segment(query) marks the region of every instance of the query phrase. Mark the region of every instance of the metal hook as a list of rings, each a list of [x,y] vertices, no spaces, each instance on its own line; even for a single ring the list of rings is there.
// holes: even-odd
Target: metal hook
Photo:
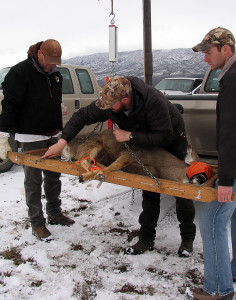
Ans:
[[[113,26],[115,23],[115,14],[114,13],[110,13],[109,17],[112,16],[113,16],[113,17],[110,22]]]
[[[113,72],[115,69],[115,63],[113,62],[111,62],[111,69],[109,77],[110,76],[111,77]]]

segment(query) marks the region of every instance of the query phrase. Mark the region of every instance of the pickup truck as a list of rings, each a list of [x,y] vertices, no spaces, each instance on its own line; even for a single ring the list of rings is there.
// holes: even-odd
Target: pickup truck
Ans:
[[[183,95],[184,94],[190,94],[194,90],[202,83],[203,79],[201,78],[181,78],[176,77],[171,78],[164,78],[154,87],[163,93],[164,95],[179,94]]]
[[[57,67],[61,73],[63,77],[62,90],[62,107],[63,125],[65,125],[75,111],[82,107],[89,105],[92,101],[100,97],[100,90],[95,76],[93,72],[90,68],[82,66],[64,65]],[[0,173],[8,171],[12,167],[13,163],[8,159],[4,160],[0,160]],[[0,103],[3,98],[2,83],[6,75],[10,69],[10,67],[0,70]],[[18,149],[17,145],[12,135],[10,135],[9,142],[13,151],[17,151]],[[81,132],[88,133],[92,131],[95,125],[90,126],[86,126]],[[0,115],[1,114],[2,108],[0,104]]]
[[[207,156],[211,156],[217,157],[216,142],[216,104],[219,90],[218,81],[218,77],[221,70],[212,70],[209,68],[206,73],[204,77],[201,85],[199,89],[194,94],[188,95],[165,95],[169,100],[178,107],[182,108],[183,117],[185,122],[186,129],[186,133],[189,141],[197,151],[199,155]]]

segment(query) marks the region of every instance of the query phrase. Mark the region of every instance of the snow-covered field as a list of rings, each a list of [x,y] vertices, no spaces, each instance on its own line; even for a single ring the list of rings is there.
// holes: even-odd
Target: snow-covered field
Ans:
[[[63,300],[76,299],[88,300],[95,299],[103,300],[130,299],[185,299],[186,289],[194,285],[201,285],[203,278],[202,244],[198,228],[192,257],[186,258],[179,258],[176,253],[180,242],[179,230],[175,212],[174,198],[163,196],[161,217],[158,225],[154,251],[137,256],[125,255],[122,250],[137,241],[136,233],[139,228],[138,217],[141,210],[141,191],[135,189],[133,202],[131,188],[105,183],[98,189],[96,181],[91,181],[81,185],[76,177],[63,174],[61,178],[63,187],[61,195],[63,212],[73,218],[77,222],[71,227],[67,227],[48,225],[54,239],[49,242],[38,241],[31,233],[24,196],[23,182],[24,178],[22,167],[15,165],[10,172],[0,174],[0,191],[1,195],[0,210],[0,299],[12,300],[17,299]],[[198,224],[198,211],[201,203],[196,202],[196,224]]]

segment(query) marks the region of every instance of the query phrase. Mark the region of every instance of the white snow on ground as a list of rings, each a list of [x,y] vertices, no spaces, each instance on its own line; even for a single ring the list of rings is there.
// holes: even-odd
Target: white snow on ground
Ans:
[[[132,198],[132,189],[122,186],[104,183],[97,189],[98,181],[91,181],[80,185],[77,177],[63,174],[61,178],[63,187],[61,195],[63,212],[73,218],[76,222],[73,226],[67,227],[48,225],[54,239],[49,242],[39,241],[32,235],[27,213],[27,207],[25,203],[23,183],[24,177],[22,167],[15,165],[9,172],[0,174],[0,299],[13,300],[11,299],[58,300],[81,299],[111,300],[122,299],[128,300],[159,299],[186,299],[186,289],[194,285],[201,285],[203,276],[202,244],[198,228],[192,257],[186,258],[179,258],[176,253],[180,243],[179,229],[175,211],[174,198],[163,195],[161,217],[158,225],[154,251],[136,256],[125,255],[122,250],[137,241],[135,234],[139,228],[138,217],[141,211],[141,191],[135,190],[134,202]],[[198,226],[198,211],[201,203],[196,201],[196,223]],[[45,207],[45,198],[43,202]]]

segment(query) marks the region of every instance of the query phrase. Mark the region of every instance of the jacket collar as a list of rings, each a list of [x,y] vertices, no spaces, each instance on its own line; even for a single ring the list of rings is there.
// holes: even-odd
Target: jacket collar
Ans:
[[[236,54],[234,54],[234,55],[230,57],[230,58],[223,68],[220,74],[219,73],[218,81],[222,81],[221,80],[226,73],[234,63],[236,60]]]

